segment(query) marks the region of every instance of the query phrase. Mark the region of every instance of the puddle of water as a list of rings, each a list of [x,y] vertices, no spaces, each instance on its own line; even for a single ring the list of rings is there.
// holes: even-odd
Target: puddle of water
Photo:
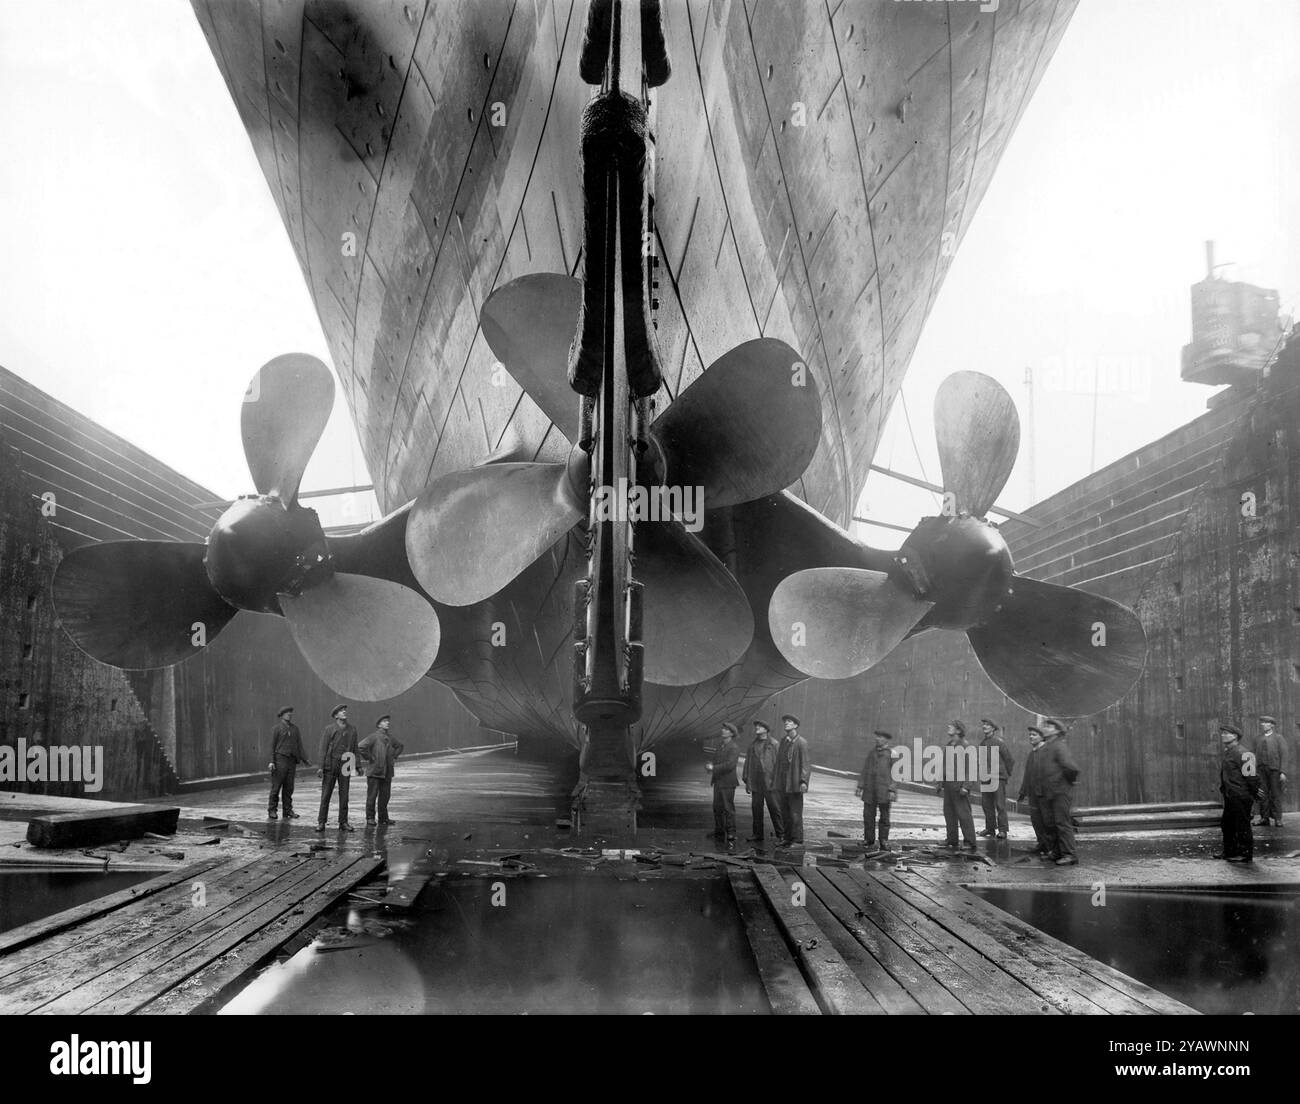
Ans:
[[[688,878],[642,882],[590,875],[508,879],[465,878],[427,887],[410,913],[341,907],[327,919],[335,926],[287,962],[267,970],[221,1010],[224,1014],[247,1013],[489,1013],[502,1014],[767,1013],[768,1006],[729,887],[722,879]]]
[[[1300,891],[1291,886],[1261,886],[1245,892],[1198,889],[1188,891],[1107,889],[1104,905],[1093,906],[1093,891],[1087,887],[1025,888],[970,886],[971,891],[1022,920],[1133,977],[1207,1014],[1293,1014],[1300,1011],[1300,958],[1294,951],[1300,939]]]
[[[52,871],[0,870],[0,933],[121,890],[157,876],[157,872],[103,872],[91,870]]]

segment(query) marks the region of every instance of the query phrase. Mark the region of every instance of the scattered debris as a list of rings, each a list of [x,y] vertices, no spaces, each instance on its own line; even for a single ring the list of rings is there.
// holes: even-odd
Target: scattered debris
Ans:
[[[173,837],[148,831],[144,833],[143,832],[144,838],[162,841],[170,841]]]
[[[572,821],[568,818],[557,818],[555,822],[555,827],[561,829],[572,829]]]
[[[827,835],[832,838],[847,839],[853,838],[850,835],[832,830],[828,830]]]
[[[218,837],[214,837],[203,841],[196,846],[204,846],[220,844],[223,841]]]
[[[472,832],[463,835],[461,840],[468,841],[472,839]]]

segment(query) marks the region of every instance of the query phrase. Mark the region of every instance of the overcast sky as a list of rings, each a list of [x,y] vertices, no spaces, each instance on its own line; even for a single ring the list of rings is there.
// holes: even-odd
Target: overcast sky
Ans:
[[[945,374],[963,368],[988,372],[1007,386],[1027,420],[1026,366],[1035,372],[1036,492],[1039,499],[1086,475],[1094,458],[1092,375],[1102,365],[1094,461],[1100,467],[1198,415],[1212,391],[1179,381],[1179,350],[1190,338],[1188,287],[1204,275],[1204,239],[1215,239],[1228,276],[1280,289],[1284,310],[1295,312],[1300,286],[1300,125],[1300,2],[1283,0],[1083,0],[1004,157],[928,321],[903,389],[920,453],[919,461],[896,402],[876,462],[938,480],[931,420],[932,395]],[[303,278],[239,119],[189,6],[176,0],[66,0],[56,5],[0,0],[0,202],[5,247],[0,272],[0,363],[225,496],[252,490],[238,439],[241,392],[256,366],[287,350],[329,356]],[[370,481],[341,398],[304,485],[317,488]],[[908,526],[935,507],[931,495],[873,475],[859,512]],[[1030,503],[1027,425],[1019,463],[1001,501],[1014,510]],[[367,516],[373,502],[317,504],[326,523]],[[895,547],[903,535],[862,531],[873,543]]]

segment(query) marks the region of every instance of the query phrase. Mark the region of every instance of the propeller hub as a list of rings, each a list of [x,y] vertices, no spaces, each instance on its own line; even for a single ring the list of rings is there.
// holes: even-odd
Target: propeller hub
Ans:
[[[922,627],[966,630],[985,620],[1009,593],[1013,570],[1012,559],[1004,538],[994,526],[978,518],[960,516],[925,518],[907,540],[897,558],[898,568],[921,597],[935,605],[922,623]]]
[[[296,506],[287,509],[276,496],[244,496],[231,505],[219,519],[209,535],[204,563],[211,584],[226,602],[240,609],[266,613],[280,613],[278,594],[297,593],[333,573],[323,532],[316,511]]]

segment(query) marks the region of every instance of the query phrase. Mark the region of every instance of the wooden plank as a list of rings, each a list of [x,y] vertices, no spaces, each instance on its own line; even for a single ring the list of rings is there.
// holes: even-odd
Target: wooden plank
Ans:
[[[860,886],[865,894],[877,907],[890,913],[948,958],[974,982],[975,988],[971,994],[981,1013],[1060,1015],[1059,1009],[1043,1002],[1038,995],[932,920],[922,912],[885,888],[871,874],[849,868],[845,873]],[[963,1003],[972,1003],[963,996]]]
[[[777,929],[776,923],[754,883],[752,875],[735,869],[727,869],[727,876],[740,913],[760,977],[773,1012],[777,1014],[820,1014],[820,1009],[794,958]]]
[[[811,983],[813,992],[823,1010],[831,1014],[879,1013],[881,1009],[828,939],[807,914],[806,909],[791,904],[789,888],[773,866],[766,864],[755,864],[753,868],[754,877]]]
[[[878,882],[937,923],[1000,969],[1016,978],[1025,986],[1063,1012],[1069,1014],[1104,1014],[1107,1009],[1095,1003],[1071,985],[1068,978],[1062,978],[1059,971],[1044,970],[1025,956],[995,940],[991,936],[917,890],[902,878],[892,873],[883,873],[876,876]]]
[[[167,1014],[174,1015],[213,1011],[233,985],[311,923],[343,894],[361,882],[383,864],[383,859],[361,855],[292,908],[179,984],[131,1011],[150,1015]],[[91,1010],[97,1014],[108,1010],[101,1006]]]
[[[207,914],[200,921],[168,935],[163,941],[92,977],[79,977],[75,986],[39,1006],[43,1014],[82,1013],[129,988],[143,993],[146,1000],[197,970],[245,937],[249,930],[294,907],[296,902],[338,871],[334,863],[304,863],[212,914],[206,909],[193,911]]]
[[[968,989],[970,980],[959,974],[953,980],[954,968],[947,960],[936,963],[934,952],[886,914],[882,928],[857,904],[861,894],[859,887],[845,878],[843,871],[818,872],[840,895],[844,905],[832,904],[834,898],[824,898],[841,923],[906,990],[926,1013],[940,1015],[968,1014],[972,1011],[959,996]],[[944,982],[953,981],[956,991]]]
[[[840,903],[844,902],[842,895],[822,876],[817,868],[808,868],[799,874],[786,872],[786,880],[801,879],[809,890],[805,906],[812,919],[830,939],[832,943],[885,1014],[915,1015],[924,1013],[924,1009],[907,991],[860,943],[824,901],[828,897]]]
[[[30,922],[0,934],[0,956],[101,915],[111,912],[132,902],[189,879],[227,861],[228,856],[220,856],[173,870],[125,889]]]
[[[238,901],[256,888],[302,866],[307,860],[289,860],[267,865],[263,856],[250,856],[249,862],[221,871],[205,884],[208,906],[204,911],[193,908],[189,888],[173,887],[137,902],[134,907],[102,916],[0,959],[0,1011],[8,1008],[17,991],[45,981],[47,990],[56,995],[67,988],[67,978],[81,971],[95,970],[95,975],[140,953],[188,926],[181,921],[199,922],[204,914]]]
[[[29,820],[26,839],[33,847],[46,848],[87,847],[120,840],[140,838],[147,831],[168,835],[174,834],[178,825],[180,807],[148,805],[117,805],[107,809],[76,811],[35,816]]]
[[[185,999],[175,998],[168,1009],[172,1014],[189,1012],[216,996],[264,959],[275,953],[276,949],[382,864],[383,860],[369,855],[341,858],[297,886],[289,896],[268,902],[190,953],[175,957],[162,968],[151,969],[136,981],[84,1010],[93,1014],[126,1014],[159,1011],[146,1007],[184,982],[188,986]],[[192,961],[201,954],[201,962]]]
[[[1082,975],[1075,983],[1089,999],[1113,1012],[1132,1012],[1134,1001],[1146,1011],[1162,1014],[1197,1015],[1196,1010],[1022,921],[961,887],[918,878],[916,887],[976,926],[981,926],[995,938],[1047,966],[1042,954],[1047,953]]]

